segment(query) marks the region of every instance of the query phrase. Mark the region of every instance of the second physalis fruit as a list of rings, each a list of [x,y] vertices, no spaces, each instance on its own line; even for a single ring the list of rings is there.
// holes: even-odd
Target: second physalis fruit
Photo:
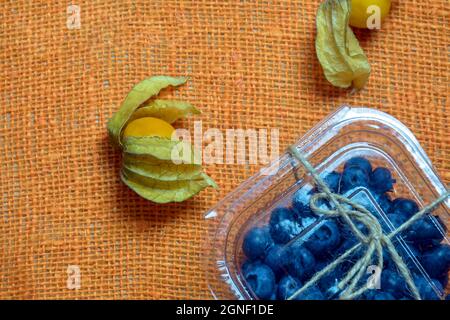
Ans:
[[[351,0],[351,12],[349,20],[349,24],[354,27],[361,28],[368,28],[368,21],[372,15],[377,14],[381,15],[379,16],[381,22],[386,17],[389,12],[391,4],[391,0]]]

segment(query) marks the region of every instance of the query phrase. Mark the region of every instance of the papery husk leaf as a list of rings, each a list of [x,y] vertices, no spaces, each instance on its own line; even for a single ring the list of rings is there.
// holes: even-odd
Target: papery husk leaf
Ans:
[[[184,163],[185,164],[197,164],[195,155],[193,147],[188,142],[173,140],[166,138],[153,136],[139,137],[130,136],[123,139],[123,150],[125,153],[137,155],[147,155],[152,156],[160,160],[172,161],[176,164]]]
[[[204,173],[198,179],[170,181],[163,181],[142,176],[134,173],[124,168],[121,170],[121,178],[123,182],[140,196],[146,199],[157,203],[180,202],[185,200],[191,197],[207,187],[210,186],[217,187],[213,180]]]
[[[130,117],[130,121],[136,119],[144,117],[153,117],[161,119],[169,123],[172,123],[179,119],[185,118],[190,115],[197,115],[201,112],[191,104],[187,102],[172,100],[168,100],[156,99],[143,106],[135,111]]]
[[[142,81],[133,87],[121,105],[119,110],[115,113],[109,121],[107,127],[110,138],[114,145],[119,146],[121,145],[121,133],[123,128],[130,118],[134,111],[146,101],[157,94],[163,89],[169,86],[178,86],[185,83],[187,79],[182,77],[154,76]]]

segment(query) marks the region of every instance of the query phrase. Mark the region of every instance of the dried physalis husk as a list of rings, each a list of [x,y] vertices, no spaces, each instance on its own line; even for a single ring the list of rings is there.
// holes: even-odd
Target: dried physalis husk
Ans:
[[[319,7],[316,19],[317,34],[316,39],[316,53],[323,70],[325,76],[330,83],[337,87],[346,88],[352,86],[358,89],[363,88],[370,74],[370,65],[367,58],[348,24],[351,8],[351,4],[350,0],[325,0]]]
[[[156,99],[136,110],[131,116],[129,120],[132,120],[143,117],[155,117],[165,121],[169,123],[172,123],[179,119],[183,118],[190,115],[197,115],[201,112],[195,108],[192,104],[186,102],[173,100],[166,100]]]
[[[158,203],[181,202],[193,196],[208,186],[215,186],[214,181],[203,172],[200,178],[186,180],[164,181],[143,176],[130,171],[124,167],[121,172],[121,179],[125,184],[143,198]]]
[[[187,116],[201,113],[189,103],[181,101],[156,99],[149,101],[163,89],[169,86],[177,86],[185,83],[186,79],[161,76],[157,76],[146,79],[135,86],[126,97],[119,110],[108,123],[108,133],[113,144],[123,149],[123,161],[120,175],[123,182],[134,191],[144,198],[157,203],[178,202],[186,200],[209,186],[217,188],[216,183],[202,171],[202,166],[195,161],[199,158],[194,149],[189,143],[160,136],[124,136],[123,132],[129,122],[134,120],[149,117],[160,119],[168,123],[172,123]]]
[[[164,181],[170,181],[183,180],[198,179],[202,173],[202,167],[198,164],[175,164],[169,161],[160,160],[151,156],[144,155],[144,156],[129,154],[124,154],[123,167],[130,171],[147,177]]]

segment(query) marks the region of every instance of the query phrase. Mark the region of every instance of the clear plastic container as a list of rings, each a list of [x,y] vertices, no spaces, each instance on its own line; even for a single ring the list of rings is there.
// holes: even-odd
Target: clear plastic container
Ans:
[[[300,162],[286,151],[279,159],[246,181],[222,200],[205,215],[209,226],[209,235],[205,243],[204,263],[212,294],[216,299],[287,299],[285,292],[292,293],[295,283],[304,284],[314,274],[342,254],[345,242],[357,241],[340,218],[315,215],[302,215],[301,210],[293,204],[293,198],[306,199],[315,192],[315,184]],[[339,185],[342,185],[342,174],[344,165],[350,158],[361,157],[370,161],[372,168],[383,167],[389,169],[395,182],[392,190],[386,193],[391,202],[384,203],[380,192],[375,192],[370,185],[351,188],[344,193],[340,186],[338,192],[363,205],[376,216],[386,232],[392,229],[396,221],[391,221],[395,212],[399,212],[392,203],[397,198],[413,199],[420,209],[445,193],[446,188],[439,178],[429,159],[410,130],[396,119],[389,115],[373,109],[343,106],[318,124],[294,144],[324,179],[333,171],[340,173]],[[426,226],[432,226],[433,241],[426,239],[418,240],[408,233],[395,238],[396,249],[407,265],[424,299],[445,298],[447,276],[430,269],[430,256],[450,243],[445,230],[449,227],[450,203],[448,199],[424,218]],[[243,242],[248,232],[256,227],[261,227],[270,230],[269,234],[274,236],[280,253],[279,265],[271,264],[275,283],[270,298],[267,293],[272,283],[252,269],[244,270],[251,262],[254,269],[256,265],[243,253]],[[402,287],[393,290],[392,286],[397,284],[398,270],[386,254],[380,280],[358,299],[413,299],[409,290]],[[311,293],[295,298],[304,299],[338,299],[344,290],[337,290],[335,286],[358,259],[357,251],[354,256],[347,258],[340,271],[329,274],[329,278],[318,282],[315,290],[321,293]],[[288,242],[277,234],[276,223],[276,219],[270,222],[272,212],[277,208],[288,208],[293,214],[294,231],[290,233]],[[314,257],[314,267],[303,258],[297,264],[290,261],[297,254],[305,251],[297,247],[308,248]],[[288,290],[280,290],[280,281],[290,274],[295,280]],[[333,228],[323,227],[332,219],[340,234],[331,240]],[[255,259],[266,266],[267,251]],[[317,241],[325,237],[325,249],[317,250]],[[367,281],[372,269],[361,280]],[[389,271],[394,279],[384,279],[389,275]]]

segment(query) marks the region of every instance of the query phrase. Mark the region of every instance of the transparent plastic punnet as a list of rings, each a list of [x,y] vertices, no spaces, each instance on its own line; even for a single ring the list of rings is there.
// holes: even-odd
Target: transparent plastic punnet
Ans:
[[[209,235],[205,243],[204,261],[210,289],[216,299],[287,299],[314,274],[330,263],[357,241],[341,218],[304,213],[293,199],[307,199],[317,191],[315,183],[299,161],[287,152],[278,159],[230,193],[205,215],[209,228]],[[378,220],[386,233],[394,229],[396,224],[396,199],[402,198],[414,200],[420,209],[445,193],[446,188],[439,178],[429,159],[410,130],[392,116],[373,109],[343,106],[319,123],[294,144],[319,173],[322,178],[326,178],[334,171],[339,175],[338,192],[367,208]],[[421,225],[414,226],[415,234],[407,231],[392,239],[399,254],[407,266],[423,299],[444,299],[448,278],[448,252],[444,258],[432,256],[440,249],[447,249],[449,242],[447,235],[450,202],[448,198],[420,221]],[[410,289],[398,279],[403,279],[388,254],[383,254],[384,262],[382,270],[368,269],[358,285],[370,285],[370,289],[357,299],[413,299]],[[342,190],[342,174],[346,161],[356,157],[369,160],[373,169],[383,167],[390,171],[395,182],[389,192],[376,192],[370,184]],[[338,299],[343,290],[338,290],[336,285],[347,273],[362,253],[357,251],[333,271],[296,299]],[[274,239],[263,254],[249,258],[243,251],[244,238],[254,228],[268,232]],[[277,220],[271,216],[280,208],[289,211],[292,225],[276,225]],[[273,254],[269,262],[267,254],[276,245],[279,255]],[[327,241],[322,251],[317,247],[323,237]],[[272,270],[273,276],[263,272],[268,267]],[[339,234],[330,241],[331,234],[337,230]],[[294,281],[286,284],[290,276]],[[277,228],[288,233],[278,233]],[[330,204],[322,203],[328,209]],[[307,257],[303,248],[309,251]]]

